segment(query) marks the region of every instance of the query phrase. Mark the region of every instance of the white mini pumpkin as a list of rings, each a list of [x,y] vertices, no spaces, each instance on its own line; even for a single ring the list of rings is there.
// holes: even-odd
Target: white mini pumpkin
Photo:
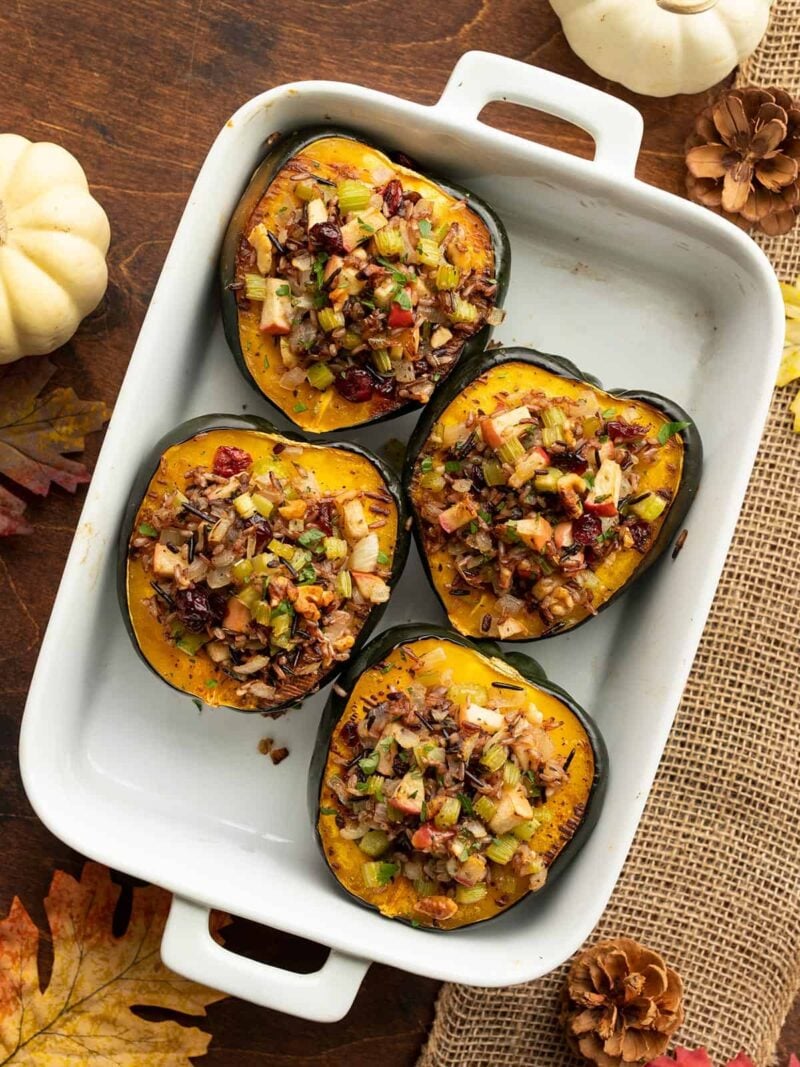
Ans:
[[[61,146],[47,142],[33,143],[15,133],[0,134],[0,364],[9,363],[24,356],[49,353],[70,339],[83,318],[97,306],[106,291],[108,279],[106,258],[111,233],[105,211],[90,194],[85,173],[75,158]]]
[[[641,94],[658,97],[703,91],[723,79],[745,58],[755,50],[767,27],[771,0],[549,0],[561,20],[563,30],[572,49],[592,70]]]

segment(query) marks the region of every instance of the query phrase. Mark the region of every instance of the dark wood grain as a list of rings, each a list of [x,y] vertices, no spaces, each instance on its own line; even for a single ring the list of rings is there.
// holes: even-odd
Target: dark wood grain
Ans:
[[[111,285],[101,308],[85,322],[73,342],[56,355],[59,384],[72,384],[82,396],[114,401],[160,269],[198,168],[217,130],[242,102],[261,90],[288,80],[314,77],[351,80],[426,103],[436,100],[458,55],[473,47],[495,51],[583,80],[629,100],[645,114],[645,138],[637,174],[644,180],[680,194],[683,186],[683,142],[690,119],[713,94],[648,101],[595,77],[569,50],[546,0],[403,0],[283,0],[246,4],[215,0],[73,0],[7,0],[0,7],[0,126],[36,140],[55,140],[79,156],[112,222]],[[4,861],[0,870],[0,913],[17,893],[43,925],[42,897],[55,866],[77,873],[82,860],[50,835],[32,813],[20,785],[16,753],[18,728],[31,673],[82,501],[56,490],[48,500],[29,503],[36,536],[0,541],[0,665],[0,806]],[[397,1067],[413,1064],[430,1021],[437,983],[373,966],[348,1018],[336,1026],[315,1026],[231,1000],[210,1008],[208,1025],[214,1036],[208,1067],[305,1064]],[[536,112],[496,103],[485,112],[486,121],[569,152],[591,155],[591,142],[584,132]],[[320,964],[320,948],[237,921],[229,930],[229,944],[238,951],[307,971]],[[785,1036],[800,1044],[800,1009]],[[91,463],[100,444],[97,434],[87,450]]]

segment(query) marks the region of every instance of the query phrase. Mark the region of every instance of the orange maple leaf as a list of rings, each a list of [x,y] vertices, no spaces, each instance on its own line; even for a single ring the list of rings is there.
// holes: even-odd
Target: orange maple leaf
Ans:
[[[131,916],[125,933],[115,938],[111,926],[121,889],[111,881],[107,868],[87,862],[79,882],[64,872],[55,871],[45,905],[53,943],[53,968],[47,988],[41,991],[37,960],[39,932],[19,899],[14,897],[8,917],[0,923],[0,1063],[25,1067],[63,1067],[67,1064],[113,1063],[119,1067],[191,1067],[189,1058],[205,1054],[212,1036],[194,1027],[184,1026],[173,1020],[154,1023],[131,1012],[133,1006],[152,1006],[204,1017],[206,1006],[225,996],[172,973],[160,961],[159,948],[171,894],[152,886],[134,889]]]

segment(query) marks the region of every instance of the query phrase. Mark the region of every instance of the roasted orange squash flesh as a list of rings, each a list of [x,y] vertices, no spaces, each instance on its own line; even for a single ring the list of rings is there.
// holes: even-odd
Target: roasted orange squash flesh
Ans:
[[[404,189],[415,191],[434,203],[436,226],[457,221],[463,229],[465,248],[454,261],[464,274],[479,268],[493,274],[495,260],[491,236],[485,224],[464,202],[449,195],[435,182],[390,160],[381,152],[353,139],[333,136],[316,140],[293,157],[292,164],[280,170],[257,205],[244,229],[246,235],[260,222],[275,232],[281,231],[281,215],[303,204],[297,194],[296,174],[304,168],[312,175],[335,183],[344,179],[357,179],[374,186],[383,185],[392,177],[401,178]],[[250,374],[262,392],[298,426],[309,432],[322,433],[370,421],[393,410],[393,403],[376,395],[361,404],[348,401],[333,388],[320,392],[307,381],[291,389],[280,385],[286,369],[281,358],[278,338],[260,331],[261,305],[250,302],[250,307],[238,309],[239,340],[243,357]],[[237,267],[237,282],[243,282],[244,273],[241,264]]]
[[[234,429],[219,429],[203,433],[167,449],[142,501],[133,528],[135,533],[167,491],[185,488],[187,471],[199,466],[210,467],[218,446],[232,446],[248,452],[256,463],[267,459],[279,477],[290,474],[289,464],[296,463],[313,471],[322,493],[337,494],[358,487],[360,491],[377,492],[386,488],[380,473],[365,456],[342,449],[302,444],[279,435]],[[127,599],[130,620],[139,649],[150,666],[171,685],[212,706],[223,706],[252,711],[259,706],[252,702],[243,702],[236,690],[243,684],[219,669],[202,651],[189,656],[167,640],[162,623],[150,611],[152,573],[145,569],[140,559],[129,556],[127,562]],[[384,503],[381,508],[388,513],[385,526],[376,531],[381,551],[392,559],[396,547],[398,528],[397,510],[394,504]],[[281,453],[286,446],[291,446],[291,457]],[[278,456],[273,450],[280,445]]]
[[[629,422],[649,425],[652,436],[670,421],[662,412],[642,401],[617,397],[585,382],[564,378],[525,362],[506,362],[493,367],[471,382],[445,409],[437,424],[439,429],[464,422],[470,414],[479,411],[490,416],[498,406],[498,396],[502,394],[521,395],[537,389],[548,396],[557,408],[559,397],[581,404],[587,419],[620,417]],[[493,614],[497,599],[490,590],[478,591],[466,596],[453,596],[450,591],[457,574],[450,554],[440,548],[425,552],[431,579],[453,625],[461,634],[477,637],[497,637],[497,627],[483,628],[482,621]],[[591,584],[591,606],[581,603],[560,621],[562,631],[572,628],[592,615],[628,582],[642,562],[642,553],[633,547],[617,549],[600,562],[594,571],[596,581]],[[684,444],[680,434],[675,434],[658,451],[654,461],[637,467],[640,478],[637,495],[667,489],[674,503],[681,483],[684,463]],[[550,628],[539,614],[526,609],[514,618],[523,626],[514,639],[536,639]],[[411,501],[417,510],[428,492],[420,485],[418,469],[411,484]],[[651,543],[655,542],[670,510],[668,506],[651,525]],[[432,452],[426,447],[425,454],[432,457],[434,465],[445,462],[447,449],[442,447]]]
[[[385,697],[389,685],[404,690],[414,679],[414,662],[435,648],[443,648],[447,659],[436,667],[439,671],[449,670],[461,682],[490,687],[494,681],[520,686],[546,719],[551,717],[559,723],[548,735],[556,748],[556,759],[562,763],[573,753],[568,765],[568,780],[534,812],[543,823],[528,843],[548,868],[570,841],[582,821],[596,774],[593,750],[587,734],[574,712],[555,696],[526,681],[513,667],[498,658],[489,658],[471,649],[440,638],[424,638],[394,648],[383,661],[363,673],[352,691],[344,714],[332,733],[319,799],[318,832],[327,861],[338,882],[350,893],[389,918],[403,919],[415,924],[449,930],[487,920],[510,908],[530,892],[530,877],[517,877],[509,868],[492,864],[493,883],[483,900],[460,905],[453,918],[435,922],[415,909],[418,898],[412,882],[401,875],[383,887],[367,888],[361,871],[367,858],[356,842],[340,836],[333,813],[338,801],[328,782],[357,751],[346,741],[346,724],[359,722],[367,713],[367,703]]]

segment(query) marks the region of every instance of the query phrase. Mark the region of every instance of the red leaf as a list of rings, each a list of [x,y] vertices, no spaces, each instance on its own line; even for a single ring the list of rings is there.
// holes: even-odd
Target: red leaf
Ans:
[[[800,1067],[800,1061],[794,1053],[792,1053],[789,1060],[788,1067]]]
[[[105,404],[98,401],[81,401],[71,389],[58,388],[43,397],[39,395],[55,372],[55,367],[46,359],[20,361],[0,370],[0,474],[31,492],[44,497],[54,483],[71,492],[80,484],[88,482],[90,475],[84,464],[65,458],[65,454],[83,451],[85,434],[100,429],[110,414]],[[22,515],[26,504],[0,485],[0,536],[32,532]]]
[[[740,1052],[736,1057],[727,1064],[727,1067],[755,1067],[752,1060],[743,1052]]]
[[[670,1056],[664,1055],[658,1057],[650,1062],[646,1067],[713,1067],[707,1052],[704,1048],[692,1050],[680,1047],[676,1047],[674,1061]]]

